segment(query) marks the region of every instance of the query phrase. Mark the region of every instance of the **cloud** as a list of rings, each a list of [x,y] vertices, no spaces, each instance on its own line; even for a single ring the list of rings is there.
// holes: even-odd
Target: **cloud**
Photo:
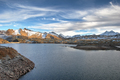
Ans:
[[[47,13],[35,13],[31,11],[25,10],[19,10],[21,11],[17,10],[19,11],[11,11],[0,14],[0,23],[6,23],[16,21],[21,21],[29,18],[41,16],[43,16]]]
[[[105,30],[110,30],[112,29],[117,31],[120,30],[120,6],[118,5],[114,5],[111,1],[109,6],[95,9],[83,10],[66,10],[51,8],[52,7],[48,8],[49,7],[44,8],[42,7],[28,6],[17,4],[11,5],[13,6],[9,8],[11,8],[14,10],[9,10],[5,11],[2,13],[0,13],[0,23],[9,23],[13,22],[22,21],[28,19],[33,18],[33,19],[37,17],[42,17],[41,20],[46,21],[46,20],[53,21],[57,21],[59,22],[39,23],[35,23],[35,25],[29,26],[28,27],[28,28],[43,29],[53,31],[60,33],[64,33],[65,35],[82,34],[87,34],[91,32],[91,33],[95,34],[97,32],[93,32],[89,31],[90,29],[96,29],[98,31],[97,33],[103,32]],[[89,32],[74,32],[77,30],[89,30],[87,31]],[[16,25],[15,23],[14,25]]]
[[[59,10],[57,10],[51,9],[47,7],[47,8],[36,7],[32,6],[26,6],[18,4],[15,4],[16,7],[23,9],[25,9],[33,11],[47,11],[45,12],[50,11],[59,12]]]
[[[60,15],[64,18],[69,19],[80,19],[84,16],[88,14],[88,12],[86,11],[73,10],[65,12],[62,13],[64,14]]]
[[[92,21],[97,22],[110,21],[119,21],[120,20],[119,16],[120,18],[120,11],[119,13],[120,7],[120,6],[114,5],[113,6],[112,2],[110,2],[111,4],[111,6],[106,8],[98,9],[93,10],[91,14],[92,15],[88,15],[83,18],[85,21]]]
[[[20,21],[25,20],[31,18],[42,17],[46,16],[44,17],[51,16],[52,16],[58,12],[60,11],[52,9],[47,8],[43,8],[31,6],[27,6],[16,4],[15,4],[11,6],[9,4],[10,9],[11,8],[16,10],[7,10],[2,13],[0,13],[0,23],[6,23],[16,21]]]
[[[0,26],[3,26],[1,23]]]
[[[97,29],[102,30],[96,33],[96,32],[93,33],[97,34],[101,33],[106,30],[114,30],[120,32],[120,11],[119,13],[120,9],[120,6],[118,5],[113,5],[111,1],[110,4],[111,4],[110,6],[101,8],[88,10],[82,12],[85,12],[84,16],[83,14],[82,16],[82,20],[84,21],[71,22],[71,26],[70,24],[68,28],[64,28],[64,31],[70,31],[79,30],[83,30],[87,29],[87,30],[91,29],[95,29],[99,30]],[[73,14],[73,18],[74,18],[74,15],[77,17],[75,18],[80,18],[81,16],[77,16],[76,14],[74,14],[73,13],[70,18],[72,17]]]
[[[87,35],[90,34],[88,35],[94,34],[96,33],[88,31],[86,32],[78,32],[72,31],[68,31],[66,32],[62,32],[62,34],[66,35],[64,36],[68,36],[81,35]]]

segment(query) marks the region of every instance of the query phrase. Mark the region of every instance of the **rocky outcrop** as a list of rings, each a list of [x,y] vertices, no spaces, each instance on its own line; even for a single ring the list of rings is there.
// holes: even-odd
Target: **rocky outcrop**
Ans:
[[[13,35],[14,31],[13,29],[8,29],[6,32],[7,35]]]
[[[0,55],[0,80],[17,80],[18,79],[23,75],[30,71],[34,68],[34,63],[25,57],[20,54],[15,50],[13,48],[5,47],[0,47],[0,52],[1,50]]]

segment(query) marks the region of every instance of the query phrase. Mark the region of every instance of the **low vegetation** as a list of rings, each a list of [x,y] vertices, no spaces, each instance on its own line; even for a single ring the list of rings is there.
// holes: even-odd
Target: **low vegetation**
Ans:
[[[10,57],[10,59],[11,59],[17,56],[18,55],[16,50],[12,49],[14,48],[6,47],[0,47],[0,59],[4,59],[4,57]]]

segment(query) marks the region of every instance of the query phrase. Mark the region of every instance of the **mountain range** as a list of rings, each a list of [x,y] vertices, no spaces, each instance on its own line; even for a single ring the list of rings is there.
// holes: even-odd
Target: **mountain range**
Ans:
[[[47,33],[48,32],[40,33],[42,32],[37,32],[24,28],[25,29],[12,30],[14,29],[9,29],[6,31],[1,30],[0,33],[1,34],[0,37],[1,38],[5,39],[6,38],[10,36],[24,36],[30,38],[35,38],[46,39],[44,38],[53,39],[62,39],[60,38],[59,38],[57,34],[53,32]]]
[[[112,29],[111,31],[106,31],[103,33],[99,35],[111,36],[117,35],[120,34],[120,33],[116,32],[115,33]]]
[[[18,36],[24,36],[30,38],[34,38],[47,39],[56,39],[60,40],[64,38],[74,38],[78,37],[76,38],[81,37],[81,35],[67,36],[62,35],[64,34],[58,34],[54,32],[48,32],[50,33],[44,32],[45,33],[37,32],[24,28],[25,29],[12,30],[14,29],[9,29],[5,31],[4,30],[0,30],[0,38],[6,39],[7,38],[11,36],[15,36],[13,35]],[[112,36],[119,35],[120,33],[116,32],[115,33],[112,29],[111,31],[106,31],[103,33],[99,35],[102,36]]]

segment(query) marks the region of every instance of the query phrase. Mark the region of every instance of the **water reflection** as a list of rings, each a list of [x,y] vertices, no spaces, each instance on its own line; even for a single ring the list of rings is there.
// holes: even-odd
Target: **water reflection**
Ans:
[[[27,74],[19,79],[20,80],[120,80],[120,59],[120,52],[118,51],[113,50],[103,51],[102,50],[98,51],[87,51],[75,49],[68,47],[62,47],[65,46],[70,46],[66,44],[2,44],[4,45],[12,47],[16,49],[17,51],[31,60],[35,63],[35,67],[32,71]]]

